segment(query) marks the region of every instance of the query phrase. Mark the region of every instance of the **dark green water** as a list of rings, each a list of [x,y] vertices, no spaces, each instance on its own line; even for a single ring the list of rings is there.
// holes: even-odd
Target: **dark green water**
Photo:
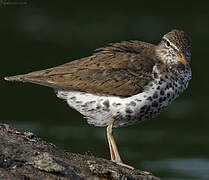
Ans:
[[[192,37],[192,63],[193,77],[188,89],[157,118],[140,124],[115,130],[115,134],[121,155],[126,163],[140,169],[149,171],[166,180],[209,180],[209,94],[209,57],[208,53],[209,31],[209,5],[189,2],[167,1],[150,1],[144,2],[136,1],[115,1],[110,3],[106,1],[72,2],[68,1],[56,2],[47,1],[41,2],[21,1],[28,5],[12,5],[0,3],[0,44],[1,78],[0,82],[1,116],[0,121],[18,128],[31,131],[43,138],[54,143],[61,148],[69,151],[83,153],[90,150],[94,155],[109,159],[109,155],[104,128],[96,128],[87,124],[80,114],[69,108],[66,103],[56,97],[52,89],[30,84],[9,83],[2,80],[4,76],[27,72],[55,66],[72,60],[90,55],[94,49],[104,46],[108,43],[136,39],[154,43],[158,43],[162,35],[174,28],[183,29]]]

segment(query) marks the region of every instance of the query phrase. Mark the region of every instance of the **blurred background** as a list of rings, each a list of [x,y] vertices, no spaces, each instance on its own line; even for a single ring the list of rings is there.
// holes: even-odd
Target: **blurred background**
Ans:
[[[91,55],[94,49],[105,46],[109,43],[135,39],[157,44],[163,35],[174,28],[181,29],[188,33],[192,39],[192,65],[193,77],[188,89],[159,116],[153,120],[132,126],[114,130],[120,152],[124,162],[139,169],[148,171],[165,180],[204,180],[209,179],[209,93],[209,60],[208,48],[209,36],[209,5],[190,1],[121,1],[115,0],[110,2],[106,1],[35,1],[21,0],[11,1],[2,0],[0,4],[0,55],[1,65],[0,90],[1,110],[0,123],[6,123],[17,128],[33,132],[42,138],[55,144],[62,149],[73,152],[82,153],[89,151],[96,156],[110,159],[106,136],[105,128],[96,128],[88,124],[78,112],[69,108],[67,104],[56,97],[52,89],[32,84],[10,83],[3,80],[3,76],[14,75],[47,68],[62,64],[72,60]]]

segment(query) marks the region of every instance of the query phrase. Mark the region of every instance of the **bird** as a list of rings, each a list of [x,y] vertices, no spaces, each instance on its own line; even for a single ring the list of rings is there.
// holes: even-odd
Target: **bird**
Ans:
[[[105,127],[108,141],[111,159],[114,162],[125,167],[134,168],[122,162],[113,134],[113,128],[123,127],[154,118],[161,112],[186,89],[192,76],[192,72],[190,67],[191,61],[191,39],[183,30],[173,29],[164,35],[161,40],[157,45],[141,41],[135,40],[124,41],[117,43],[111,43],[104,47],[96,49],[94,53],[90,56],[69,62],[55,67],[14,76],[4,78],[8,81],[16,81],[33,83],[53,88],[58,98],[65,100],[70,107],[78,111],[86,118],[88,123],[96,126]]]

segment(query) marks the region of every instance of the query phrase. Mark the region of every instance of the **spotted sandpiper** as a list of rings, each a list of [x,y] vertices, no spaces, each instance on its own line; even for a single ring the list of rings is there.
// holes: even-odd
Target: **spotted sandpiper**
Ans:
[[[163,36],[161,42],[157,45],[150,44],[145,42],[137,41],[126,41],[119,43],[110,44],[106,47],[98,49],[92,56],[87,57],[77,60],[55,67],[26,74],[8,77],[5,77],[5,80],[27,82],[38,84],[50,87],[54,89],[58,97],[66,100],[70,107],[75,109],[85,116],[89,124],[107,127],[107,137],[111,156],[111,160],[119,164],[129,167],[128,165],[123,164],[118,151],[112,132],[112,128],[122,127],[151,119],[157,115],[171,103],[182,91],[186,89],[191,76],[190,62],[191,58],[190,47],[190,39],[183,31],[177,30],[172,30]]]

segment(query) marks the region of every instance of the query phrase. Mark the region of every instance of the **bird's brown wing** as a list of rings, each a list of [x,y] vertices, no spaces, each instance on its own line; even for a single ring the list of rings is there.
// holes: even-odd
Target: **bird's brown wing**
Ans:
[[[8,77],[5,79],[10,80],[28,82],[30,82],[47,86],[58,89],[80,91],[91,93],[95,93],[109,95],[113,95],[117,96],[126,97],[134,95],[139,93],[143,91],[143,87],[149,83],[152,79],[152,72],[154,64],[153,56],[153,52],[154,46],[150,44],[137,41],[133,41],[129,42],[124,42],[120,43],[112,44],[108,47],[99,49],[94,55],[52,68],[44,70],[34,72],[23,75]]]

